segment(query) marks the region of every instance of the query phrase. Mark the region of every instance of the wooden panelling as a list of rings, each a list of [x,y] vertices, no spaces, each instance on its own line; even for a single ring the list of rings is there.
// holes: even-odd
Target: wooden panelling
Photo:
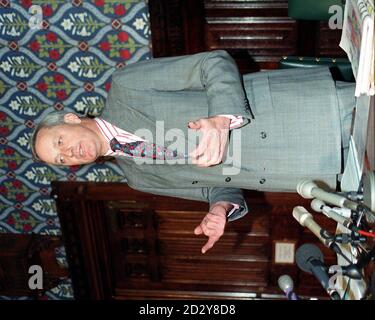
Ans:
[[[319,56],[342,57],[346,57],[345,53],[339,46],[340,41],[341,37],[341,30],[331,30],[328,25],[328,22],[319,22],[319,32],[317,33],[316,46],[317,50],[316,55]]]
[[[219,255],[221,260],[228,260],[232,261],[236,260],[245,261],[255,261],[260,260],[267,261],[269,256],[268,248],[265,244],[268,239],[260,239],[256,243],[253,238],[246,238],[239,244],[234,243],[232,239],[228,237],[227,232],[225,234],[215,246],[211,249],[210,256]],[[204,243],[203,239],[198,238],[194,239],[167,237],[159,234],[158,241],[158,251],[160,255],[169,255],[177,257],[193,256],[200,255],[200,251]]]
[[[151,0],[149,5],[152,39],[152,48],[153,56],[157,57],[181,55],[188,53],[200,52],[204,46],[203,34],[204,24],[204,6],[202,0]]]
[[[251,211],[245,217],[227,224],[224,236],[205,255],[201,254],[201,248],[208,239],[203,236],[197,236],[192,232],[207,212],[208,207],[206,203],[152,195],[133,190],[124,184],[114,183],[64,182],[53,182],[53,194],[56,199],[76,298],[110,299],[139,298],[141,293],[144,297],[175,298],[187,297],[198,298],[224,298],[239,297],[245,299],[264,294],[281,295],[277,285],[277,278],[282,274],[290,274],[296,282],[297,291],[302,295],[326,296],[313,277],[299,271],[295,264],[278,264],[273,261],[274,244],[278,241],[290,241],[296,244],[296,250],[300,244],[307,242],[318,243],[317,239],[301,227],[290,215],[295,204],[307,207],[309,202],[296,194],[264,193],[249,191],[244,192]],[[323,251],[329,263],[334,264],[335,255],[324,247]],[[317,218],[320,223],[331,230],[335,227],[326,223],[327,219]]]
[[[284,54],[294,54],[296,51],[296,34],[295,21],[285,18],[272,19],[268,18],[210,18],[207,23],[206,43],[210,49],[245,49],[253,56],[261,56],[265,55],[278,57]]]
[[[276,0],[254,1],[251,0],[247,1],[226,1],[204,0],[205,14],[206,18],[232,18],[234,17],[247,19],[250,18],[267,18],[272,19],[276,17],[287,17],[288,13],[287,0],[275,1]]]
[[[217,49],[224,49],[235,53],[235,58],[239,50],[245,51],[247,55],[254,63],[254,67],[250,66],[250,68],[263,69],[269,68],[271,65],[276,66],[282,55],[294,55],[297,51],[297,33],[296,22],[287,16],[287,1],[205,1],[205,42],[206,48],[210,50]]]
[[[288,17],[288,0],[241,0],[237,1],[211,0],[150,0],[151,25],[154,57],[179,55],[217,49],[225,49],[234,57],[242,73],[254,72],[264,69],[274,69],[278,67],[278,61],[284,56],[290,55],[305,56],[328,56],[332,57],[345,56],[345,52],[338,47],[341,30],[330,30],[327,22],[307,21],[297,21]]]
[[[61,279],[68,277],[68,271],[57,263],[55,249],[62,245],[61,238],[46,235],[26,234],[10,234],[2,233],[0,236],[0,295],[15,296],[29,296],[30,298],[39,299],[47,291],[57,286]],[[42,276],[42,288],[30,288],[31,275],[37,275],[33,270],[30,274],[30,266],[39,265],[42,269],[42,273],[37,272]]]

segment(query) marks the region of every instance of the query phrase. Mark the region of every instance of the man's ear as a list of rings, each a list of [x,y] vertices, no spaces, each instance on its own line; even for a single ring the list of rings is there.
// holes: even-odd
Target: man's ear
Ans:
[[[64,115],[64,119],[65,123],[70,124],[80,124],[81,122],[81,120],[76,114],[72,113],[68,113]]]

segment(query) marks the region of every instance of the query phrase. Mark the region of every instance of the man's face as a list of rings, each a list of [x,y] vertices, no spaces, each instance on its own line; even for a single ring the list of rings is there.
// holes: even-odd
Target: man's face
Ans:
[[[88,127],[83,125],[80,123],[67,123],[56,126],[41,128],[36,137],[35,149],[39,158],[47,163],[57,165],[77,165],[91,163],[95,161],[101,154],[101,141],[97,133]]]

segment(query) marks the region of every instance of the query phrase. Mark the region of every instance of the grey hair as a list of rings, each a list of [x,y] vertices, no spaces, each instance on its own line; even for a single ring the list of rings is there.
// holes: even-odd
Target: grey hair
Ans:
[[[43,128],[49,128],[60,125],[65,123],[64,117],[67,114],[71,112],[63,111],[53,111],[48,114],[38,123],[33,132],[30,138],[29,142],[32,155],[33,159],[36,161],[40,162],[44,162],[38,156],[35,149],[36,142],[39,131]],[[76,116],[82,117],[82,115],[75,114],[78,115]]]

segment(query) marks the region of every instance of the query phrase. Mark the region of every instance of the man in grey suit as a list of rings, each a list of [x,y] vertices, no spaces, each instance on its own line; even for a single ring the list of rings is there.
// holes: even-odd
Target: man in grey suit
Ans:
[[[71,165],[88,163],[103,155],[114,155],[125,176],[130,187],[145,192],[210,202],[210,210],[194,232],[208,236],[208,240],[202,249],[202,254],[209,250],[223,233],[226,221],[238,219],[249,211],[240,189],[268,191],[295,192],[297,183],[304,177],[325,183],[334,188],[343,169],[344,151],[348,145],[352,112],[355,104],[353,83],[334,83],[328,68],[295,69],[260,72],[241,76],[234,61],[226,51],[218,50],[188,56],[154,59],[133,64],[114,73],[106,107],[100,119],[81,118],[72,113],[52,114],[38,125],[31,140],[33,154],[38,160],[57,165]],[[139,139],[152,142],[187,156],[172,160],[144,159],[126,156],[120,152],[110,151],[110,141],[115,136],[119,139]],[[197,136],[191,133],[200,133],[199,145],[196,144]]]

